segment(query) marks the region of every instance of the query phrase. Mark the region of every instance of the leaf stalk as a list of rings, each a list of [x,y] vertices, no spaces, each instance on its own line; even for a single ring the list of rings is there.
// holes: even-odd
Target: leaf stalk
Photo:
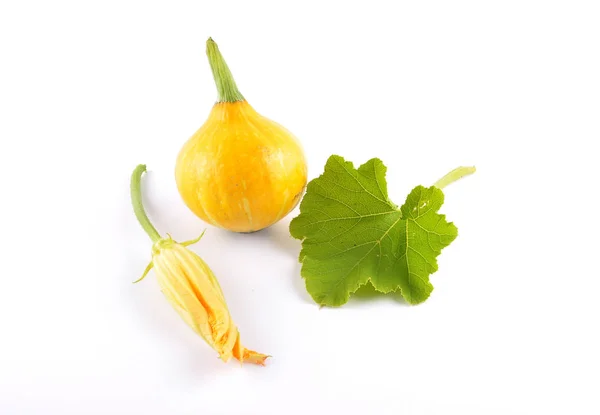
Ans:
[[[434,186],[440,189],[444,188],[450,184],[468,175],[474,174],[476,170],[475,166],[467,167],[462,166],[455,169],[450,172],[434,183]]]

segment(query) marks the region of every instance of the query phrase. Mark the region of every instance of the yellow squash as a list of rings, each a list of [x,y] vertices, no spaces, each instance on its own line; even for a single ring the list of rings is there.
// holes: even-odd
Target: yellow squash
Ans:
[[[178,189],[185,203],[195,214],[208,223],[234,232],[252,232],[268,227],[286,216],[300,201],[307,182],[307,164],[301,144],[287,129],[256,112],[239,92],[230,71],[214,41],[210,38],[207,42],[207,54],[217,87],[219,98],[206,121],[185,144],[178,155],[175,172]]]

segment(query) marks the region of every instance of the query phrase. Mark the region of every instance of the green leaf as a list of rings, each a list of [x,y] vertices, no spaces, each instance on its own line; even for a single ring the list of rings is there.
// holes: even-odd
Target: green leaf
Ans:
[[[457,228],[438,212],[444,201],[444,194],[439,188],[418,186],[413,189],[400,209],[388,198],[385,165],[377,158],[371,159],[357,169],[341,157],[333,155],[328,160],[323,174],[309,183],[300,207],[300,215],[293,219],[290,225],[290,232],[293,237],[302,240],[300,259],[302,266],[301,272],[311,297],[320,305],[339,306],[347,302],[351,294],[369,281],[376,290],[385,293],[400,290],[407,303],[414,304],[426,301],[433,289],[428,276],[438,270],[436,256],[457,237]]]

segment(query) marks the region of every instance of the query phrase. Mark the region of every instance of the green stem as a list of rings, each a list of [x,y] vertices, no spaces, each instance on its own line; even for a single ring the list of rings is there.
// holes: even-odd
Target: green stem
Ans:
[[[213,75],[217,88],[219,96],[218,102],[232,102],[243,101],[244,98],[238,89],[234,79],[216,43],[210,37],[206,43],[206,51]]]
[[[130,187],[132,206],[137,220],[153,242],[157,241],[162,238],[158,232],[152,224],[146,214],[142,203],[141,182],[141,177],[146,170],[146,166],[140,163],[134,170],[131,177]]]
[[[453,170],[437,181],[434,186],[440,189],[442,189],[452,183],[460,179],[465,176],[472,174],[476,171],[475,166],[471,167],[459,167]]]

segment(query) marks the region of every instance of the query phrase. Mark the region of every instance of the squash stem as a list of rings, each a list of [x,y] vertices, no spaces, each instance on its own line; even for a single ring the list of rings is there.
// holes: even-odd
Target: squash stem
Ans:
[[[130,187],[132,206],[137,220],[153,242],[160,240],[161,236],[152,224],[147,216],[142,203],[141,182],[141,177],[146,170],[146,166],[140,163],[134,170],[131,177]]]
[[[206,51],[213,75],[217,88],[219,96],[218,103],[243,101],[244,98],[238,89],[234,79],[223,57],[220,52],[216,43],[210,37],[206,43]]]
[[[458,167],[447,174],[436,182],[434,186],[440,189],[442,189],[452,183],[460,179],[465,176],[475,173],[476,170],[475,167]]]

